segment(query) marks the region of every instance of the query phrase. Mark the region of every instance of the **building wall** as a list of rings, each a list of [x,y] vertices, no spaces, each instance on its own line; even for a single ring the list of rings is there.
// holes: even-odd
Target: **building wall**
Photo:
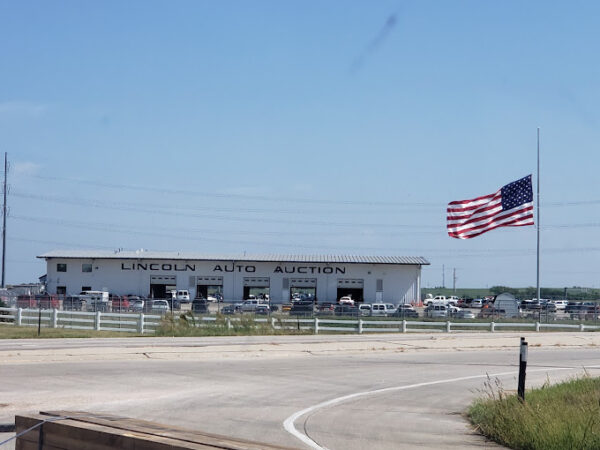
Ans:
[[[316,279],[318,302],[337,301],[338,279],[364,279],[364,302],[384,301],[394,303],[418,301],[418,287],[420,280],[420,265],[369,264],[295,263],[173,260],[117,259],[71,259],[49,258],[47,262],[47,289],[49,293],[56,293],[58,286],[65,286],[68,294],[78,294],[84,285],[96,290],[106,290],[117,295],[131,294],[145,296],[149,296],[151,276],[176,276],[177,289],[189,289],[191,295],[195,296],[196,290],[195,277],[223,276],[223,294],[225,301],[238,301],[243,299],[244,278],[269,278],[270,297],[273,303],[289,302],[289,291],[284,290],[284,279],[307,278]],[[378,298],[377,292],[377,280],[383,280],[383,290]],[[57,272],[57,264],[67,264],[67,272]],[[82,264],[92,264],[92,272],[82,272]]]

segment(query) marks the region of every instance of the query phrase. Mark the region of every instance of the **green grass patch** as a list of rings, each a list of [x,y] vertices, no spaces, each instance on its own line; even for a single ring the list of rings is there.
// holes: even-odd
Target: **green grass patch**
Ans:
[[[515,394],[507,395],[498,381],[489,379],[486,383],[485,397],[475,401],[468,411],[469,418],[481,433],[493,440],[510,448],[528,450],[559,450],[572,449],[585,450],[600,449],[600,378],[592,378],[587,376],[551,386],[547,384],[540,388],[525,392],[526,402],[521,402]]]
[[[42,327],[41,332],[39,337],[37,327],[31,327],[23,326],[19,327],[12,325],[0,326],[0,339],[22,339],[45,338],[73,338],[126,337],[138,337],[142,335],[135,333],[127,332],[100,331],[68,329],[64,328],[50,328]],[[153,336],[151,335],[143,335],[144,336]]]

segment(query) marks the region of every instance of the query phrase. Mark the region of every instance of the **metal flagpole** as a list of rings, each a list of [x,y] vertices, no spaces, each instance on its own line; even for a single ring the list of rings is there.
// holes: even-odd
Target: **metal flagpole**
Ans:
[[[540,300],[540,129],[538,126],[537,131],[537,274],[536,291],[538,303]]]
[[[3,195],[3,215],[2,238],[2,261],[1,280],[2,288],[5,288],[5,265],[6,257],[5,259],[6,249],[6,226],[7,204],[7,175],[8,171],[7,156],[7,152],[5,152],[4,165],[4,172]]]

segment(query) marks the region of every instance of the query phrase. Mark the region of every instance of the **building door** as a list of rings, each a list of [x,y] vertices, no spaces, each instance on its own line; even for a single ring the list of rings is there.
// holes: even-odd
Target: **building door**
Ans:
[[[261,299],[262,298],[269,298],[270,292],[270,278],[263,278],[245,277],[244,280],[243,293],[244,299],[248,299],[253,297]]]
[[[316,303],[316,296],[317,278],[289,278],[290,296],[289,300],[311,300]]]
[[[164,275],[163,276],[157,275],[152,275],[150,278],[150,289],[149,296],[150,298],[163,299],[168,298],[167,293],[169,291],[176,290],[176,276]]]
[[[202,298],[207,299],[210,297],[216,300],[222,300],[223,284],[223,277],[211,276],[197,276],[196,279],[196,298]]]
[[[337,300],[344,296],[349,296],[356,302],[364,302],[364,279],[338,279]]]

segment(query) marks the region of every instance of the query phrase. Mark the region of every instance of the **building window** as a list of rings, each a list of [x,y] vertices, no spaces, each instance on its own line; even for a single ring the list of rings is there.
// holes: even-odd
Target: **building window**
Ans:
[[[57,272],[67,272],[67,264],[63,263],[58,263],[57,266]]]
[[[92,264],[82,264],[82,272],[92,272]]]
[[[88,291],[92,291],[92,290],[91,286],[82,286],[81,291],[81,292]]]
[[[57,295],[66,295],[66,286],[57,286],[56,291]]]

